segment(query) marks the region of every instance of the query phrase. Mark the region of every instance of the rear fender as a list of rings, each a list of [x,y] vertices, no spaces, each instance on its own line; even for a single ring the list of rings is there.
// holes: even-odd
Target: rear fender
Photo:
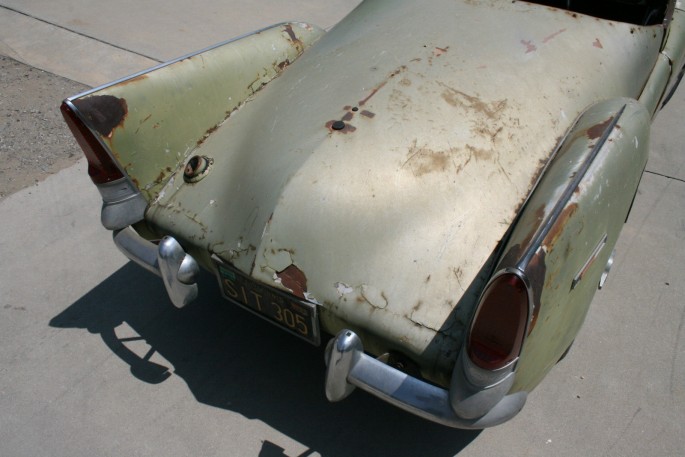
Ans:
[[[533,300],[526,340],[521,351],[513,392],[520,390],[530,391],[554,365],[574,339],[581,326],[629,210],[647,160],[651,113],[640,103],[631,99],[617,99],[603,102],[585,111],[562,141],[520,214],[503,251],[497,270],[512,268],[520,270],[530,282]]]
[[[165,184],[184,166],[188,156],[225,120],[299,57],[312,44],[325,33],[317,27],[301,23],[283,23],[212,47],[68,99],[64,102],[86,126],[115,160],[122,172],[141,193],[147,202],[154,200]]]

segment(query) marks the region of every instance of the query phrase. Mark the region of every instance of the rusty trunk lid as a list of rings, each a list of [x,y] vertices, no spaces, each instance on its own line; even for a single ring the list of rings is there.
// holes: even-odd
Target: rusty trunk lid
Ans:
[[[184,183],[181,166],[150,206],[146,218],[158,231],[177,235],[207,264],[212,253],[256,279],[321,305],[322,325],[332,334],[345,325],[358,331],[370,352],[401,351],[420,364],[424,376],[442,384],[447,380],[488,264],[559,140],[584,109],[601,100],[622,96],[638,98],[659,51],[663,30],[660,26],[642,27],[592,18],[523,2],[471,1],[436,1],[429,6],[409,1],[366,1],[218,128],[191,153],[212,158],[209,173],[196,183]]]

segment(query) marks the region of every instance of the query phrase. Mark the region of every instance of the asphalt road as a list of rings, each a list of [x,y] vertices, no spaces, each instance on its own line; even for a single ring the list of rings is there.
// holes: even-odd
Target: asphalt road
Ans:
[[[83,160],[0,200],[0,456],[70,456],[119,455],[142,456],[440,456],[681,456],[685,447],[685,189],[685,131],[682,120],[685,109],[685,90],[681,89],[654,123],[651,157],[630,218],[618,242],[616,263],[605,289],[598,293],[572,351],[531,395],[522,413],[507,424],[480,432],[453,430],[415,418],[359,391],[338,405],[326,402],[323,390],[323,352],[222,301],[214,277],[203,275],[198,302],[180,311],[170,306],[160,280],[126,261],[111,243],[111,235],[99,225],[100,196],[89,181]],[[139,2],[0,0],[0,54],[27,63],[40,78],[64,77],[91,87],[202,47],[285,19],[304,19],[327,27],[337,23],[358,1],[207,1],[201,3],[176,0]],[[63,132],[57,128],[39,140],[47,152]],[[39,92],[28,90],[21,98],[30,107]],[[29,136],[39,125],[22,125]],[[8,90],[7,80],[1,79],[0,90]]]
[[[87,86],[32,67],[0,54],[0,136],[0,200],[18,190],[36,183],[64,168],[73,165],[82,156],[59,111],[54,108],[66,97],[85,90]]]

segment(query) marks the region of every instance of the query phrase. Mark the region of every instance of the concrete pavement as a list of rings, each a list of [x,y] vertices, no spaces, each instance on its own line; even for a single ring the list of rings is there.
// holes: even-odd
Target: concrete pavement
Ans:
[[[525,455],[536,456],[676,456],[685,448],[685,207],[685,87],[659,116],[653,128],[652,154],[630,218],[619,240],[617,259],[606,287],[596,295],[586,322],[571,352],[532,394],[522,413],[509,423],[480,433],[451,430],[417,419],[358,391],[342,403],[332,405],[324,399],[322,352],[223,302],[212,276],[203,275],[198,303],[179,311],[170,306],[160,280],[126,261],[112,244],[110,234],[99,225],[100,196],[87,178],[84,161],[0,202],[0,456],[91,456],[95,455],[186,456],[471,456]],[[18,0],[0,0],[0,53],[93,87],[162,61],[275,22],[290,19],[307,20],[328,28],[345,15],[358,1],[208,1],[200,3],[178,0],[133,2]]]

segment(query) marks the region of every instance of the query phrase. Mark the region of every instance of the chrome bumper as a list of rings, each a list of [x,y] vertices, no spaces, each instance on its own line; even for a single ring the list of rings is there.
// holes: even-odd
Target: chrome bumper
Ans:
[[[464,429],[482,429],[500,424],[514,417],[524,406],[527,396],[524,391],[506,395],[513,380],[513,373],[491,387],[474,389],[464,375],[464,364],[462,356],[458,359],[454,375],[461,385],[449,391],[410,376],[365,354],[360,338],[353,331],[343,330],[329,344],[326,351],[327,372],[326,377],[326,396],[331,401],[338,401],[344,399],[357,387],[370,393],[400,408],[424,418],[447,426]],[[455,410],[462,410],[461,406],[467,405],[467,410],[475,403],[482,403],[484,399],[495,405],[479,417],[467,418],[459,415]],[[473,392],[465,396],[464,392]]]
[[[184,251],[181,245],[174,238],[169,236],[165,237],[157,244],[144,239],[130,226],[113,232],[114,243],[125,256],[147,270],[156,274],[162,278],[170,299],[176,307],[181,308],[195,300],[198,293],[198,288],[196,281],[199,270],[199,266],[195,259]]]
[[[342,400],[358,387],[400,408],[424,418],[447,426],[464,429],[482,429],[500,424],[514,417],[524,406],[527,396],[525,391],[507,395],[514,378],[513,368],[492,380],[485,382],[484,388],[473,375],[474,371],[462,352],[456,363],[450,390],[438,387],[411,376],[365,354],[361,340],[355,333],[349,330],[343,330],[329,342],[326,352],[327,368],[325,386],[327,399],[334,402]],[[162,278],[172,303],[179,308],[191,303],[197,296],[198,290],[196,279],[199,272],[198,264],[173,237],[166,236],[157,244],[144,239],[131,226],[114,232],[114,242],[126,257]]]

